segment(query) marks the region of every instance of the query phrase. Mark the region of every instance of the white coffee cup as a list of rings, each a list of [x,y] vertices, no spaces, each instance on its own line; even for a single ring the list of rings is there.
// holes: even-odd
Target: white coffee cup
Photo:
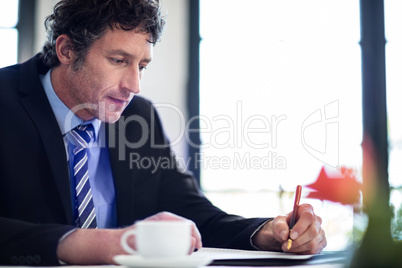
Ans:
[[[168,258],[183,257],[189,254],[191,243],[191,223],[188,221],[142,221],[135,224],[135,228],[127,231],[121,236],[121,244],[123,248],[127,253],[140,255],[146,258]],[[129,237],[135,235],[135,242],[137,250],[132,249],[127,242]]]

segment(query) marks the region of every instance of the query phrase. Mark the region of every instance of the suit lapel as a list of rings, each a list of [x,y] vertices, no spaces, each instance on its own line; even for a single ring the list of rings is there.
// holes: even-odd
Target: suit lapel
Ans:
[[[40,70],[38,73],[37,60],[30,60],[22,65],[21,69],[22,77],[27,77],[29,78],[20,82],[20,91],[25,95],[21,99],[21,103],[31,117],[33,122],[36,126],[46,152],[51,170],[54,178],[64,211],[65,216],[68,224],[73,224],[73,219],[71,202],[69,177],[67,163],[66,153],[63,138],[53,112],[47,98],[39,78],[37,74],[46,70]]]

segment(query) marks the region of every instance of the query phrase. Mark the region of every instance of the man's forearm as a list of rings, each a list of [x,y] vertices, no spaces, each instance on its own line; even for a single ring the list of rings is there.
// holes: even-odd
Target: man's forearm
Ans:
[[[126,229],[78,229],[72,233],[59,243],[57,250],[57,255],[60,261],[69,264],[113,264],[113,256],[125,253],[124,252],[120,245],[120,237]]]

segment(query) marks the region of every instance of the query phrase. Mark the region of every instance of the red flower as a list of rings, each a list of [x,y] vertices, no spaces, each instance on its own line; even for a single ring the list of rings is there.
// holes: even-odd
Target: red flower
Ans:
[[[354,170],[343,167],[340,168],[338,174],[328,174],[328,173],[323,166],[319,175],[315,182],[306,186],[317,191],[311,192],[307,195],[307,198],[313,198],[323,200],[327,200],[335,202],[339,202],[343,204],[354,204],[359,202],[360,192],[362,188],[362,184],[356,180],[356,178]]]

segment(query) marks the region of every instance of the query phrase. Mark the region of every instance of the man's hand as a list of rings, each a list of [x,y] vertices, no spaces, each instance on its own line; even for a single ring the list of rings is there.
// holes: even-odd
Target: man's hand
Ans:
[[[315,254],[321,252],[327,243],[324,230],[321,227],[322,221],[320,217],[315,215],[312,206],[307,204],[303,204],[299,206],[298,213],[298,218],[297,222],[290,233],[290,237],[293,241],[292,246],[288,251],[287,246],[287,241],[289,237],[289,227],[288,223],[290,222],[291,212],[286,216],[279,216],[266,224],[257,232],[253,238],[253,244],[263,250],[271,250],[297,253],[304,254]]]
[[[68,264],[114,264],[113,258],[116,255],[127,254],[122,248],[120,244],[120,238],[124,232],[135,227],[135,223],[134,225],[123,229],[77,229],[60,242],[57,249],[57,256],[59,260]],[[151,221],[169,220],[176,221],[190,221],[182,217],[166,212],[161,212],[144,220]],[[195,224],[192,221],[192,246],[189,252],[189,254],[193,252],[194,248],[202,248],[201,236]],[[135,249],[136,249],[134,239],[130,239],[129,245]]]

